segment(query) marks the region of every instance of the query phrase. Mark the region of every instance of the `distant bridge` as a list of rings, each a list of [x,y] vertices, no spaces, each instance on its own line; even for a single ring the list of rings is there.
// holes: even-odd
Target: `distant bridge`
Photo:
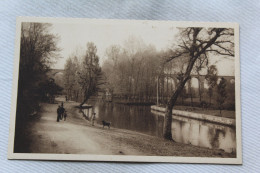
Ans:
[[[192,79],[188,80],[187,84],[193,81],[191,80],[193,79],[197,79],[198,81],[198,86],[199,84],[202,89],[204,88],[205,81],[206,79],[206,75],[196,75],[192,74],[191,76],[190,74],[191,78]],[[178,82],[177,75],[175,74],[165,74],[159,77],[160,79],[164,78],[165,83],[166,82],[168,77],[168,80],[171,80],[167,82],[173,82],[175,87],[176,87]],[[235,81],[235,76],[226,76],[218,75],[220,76],[216,76],[218,77],[218,81],[222,78],[226,79],[228,83],[234,83]]]
[[[206,79],[205,80],[206,75],[189,75],[191,76],[191,80],[187,81],[190,82],[194,78],[198,80],[199,84],[202,87],[200,88],[204,88],[204,84]],[[51,70],[47,73],[50,77],[54,78],[56,74],[60,73],[64,74],[65,69],[49,69]],[[164,77],[165,82],[166,81],[168,76],[168,79],[172,79],[174,83],[174,84],[176,87],[178,82],[177,75],[175,74],[165,74]],[[224,76],[220,75],[219,77],[218,75],[218,80],[220,80],[222,78],[226,79],[228,83],[234,83],[235,81],[235,76]],[[162,78],[163,76],[159,77]]]

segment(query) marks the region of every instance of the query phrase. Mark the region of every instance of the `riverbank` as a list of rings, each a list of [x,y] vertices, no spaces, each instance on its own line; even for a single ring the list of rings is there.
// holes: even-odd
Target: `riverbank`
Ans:
[[[57,104],[42,104],[42,111],[40,114],[41,118],[32,122],[29,130],[30,134],[28,136],[30,139],[30,147],[27,151],[34,153],[50,153],[83,154],[122,155],[134,155],[157,156],[173,156],[196,157],[228,157],[235,158],[235,153],[227,153],[219,149],[212,149],[194,146],[189,144],[184,144],[166,140],[158,137],[148,135],[133,131],[114,128],[112,121],[112,126],[110,129],[104,128],[100,125],[91,126],[90,122],[85,119],[77,108],[74,107],[78,104],[74,102],[64,102],[65,109],[68,111],[68,116],[66,121],[56,122],[56,114]]]

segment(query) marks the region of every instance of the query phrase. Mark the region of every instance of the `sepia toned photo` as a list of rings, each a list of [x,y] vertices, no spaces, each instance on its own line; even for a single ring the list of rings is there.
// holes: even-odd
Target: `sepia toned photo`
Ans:
[[[212,23],[157,21],[91,19],[38,18],[17,18],[16,44],[14,68],[12,106],[9,139],[9,159],[73,160],[94,161],[161,162],[199,163],[242,164],[241,137],[239,45],[239,33],[238,24],[230,23]]]

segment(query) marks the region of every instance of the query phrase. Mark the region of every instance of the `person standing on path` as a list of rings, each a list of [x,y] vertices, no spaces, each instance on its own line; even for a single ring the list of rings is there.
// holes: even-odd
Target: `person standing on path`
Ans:
[[[62,120],[64,115],[65,110],[63,106],[63,101],[60,107],[60,120]]]
[[[61,111],[61,107],[59,106],[58,105],[57,112],[57,122],[59,122],[60,118]]]

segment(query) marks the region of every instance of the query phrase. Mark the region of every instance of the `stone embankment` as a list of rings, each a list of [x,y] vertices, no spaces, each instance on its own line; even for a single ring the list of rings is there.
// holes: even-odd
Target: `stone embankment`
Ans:
[[[173,109],[172,112],[173,115],[176,115],[185,117],[195,119],[211,122],[225,125],[234,126],[236,125],[236,123],[235,119],[227,118],[223,117],[219,117],[211,115],[204,114],[191,112],[178,110]],[[157,111],[159,112],[163,112],[163,114],[166,110],[166,108],[165,107],[155,106],[157,105],[152,105],[151,108],[151,110]]]

